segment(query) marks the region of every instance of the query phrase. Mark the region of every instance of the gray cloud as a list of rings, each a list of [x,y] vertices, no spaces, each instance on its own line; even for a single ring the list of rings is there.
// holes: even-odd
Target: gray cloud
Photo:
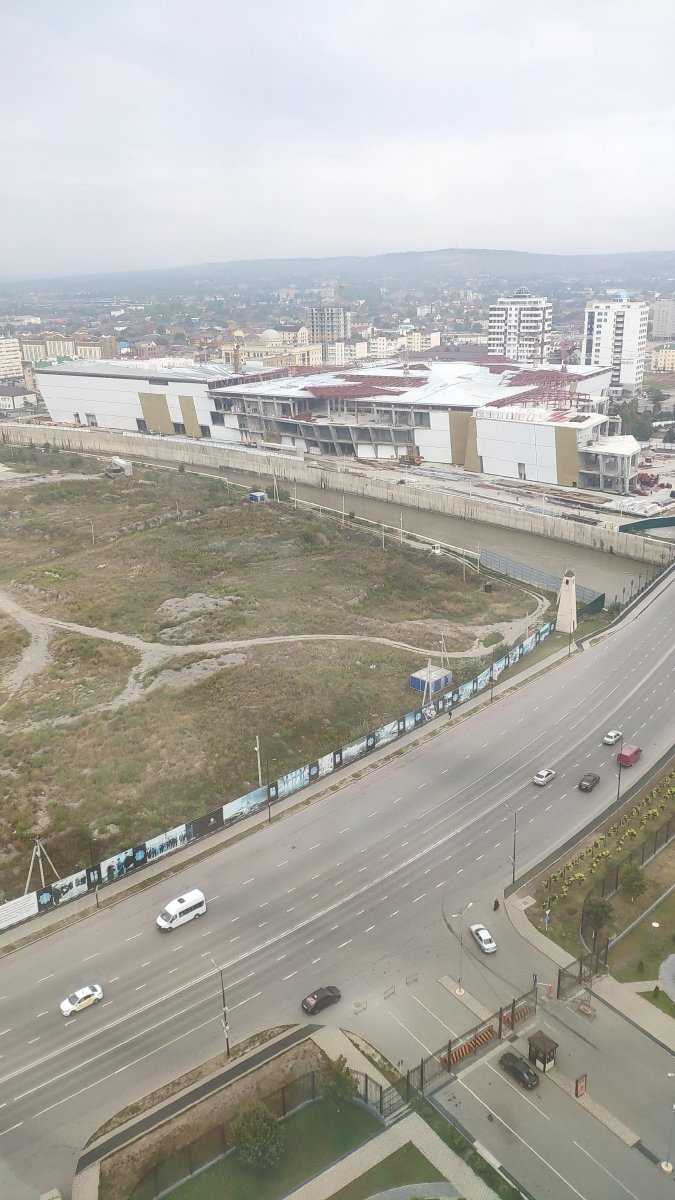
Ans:
[[[56,10],[52,3],[8,0],[3,8],[7,53],[3,61],[2,186],[0,214],[4,236],[0,272],[5,278],[248,257],[375,252],[392,249],[470,245],[565,252],[670,248],[673,242],[675,96],[671,68],[675,13],[671,0],[640,6],[626,2],[504,2],[346,0],[332,10],[306,2],[201,0],[191,7],[177,0],[123,0],[108,6],[67,0]]]

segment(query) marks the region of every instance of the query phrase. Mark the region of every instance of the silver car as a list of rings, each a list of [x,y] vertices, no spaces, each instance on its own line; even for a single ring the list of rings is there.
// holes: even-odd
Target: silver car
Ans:
[[[486,927],[478,922],[469,926],[470,931],[481,951],[487,954],[496,952],[497,946],[492,936]]]
[[[546,786],[555,778],[556,772],[551,769],[541,769],[533,776],[533,784],[540,786]]]
[[[604,745],[612,746],[618,743],[622,739],[623,735],[621,731],[615,730],[609,730],[603,737],[602,741]]]

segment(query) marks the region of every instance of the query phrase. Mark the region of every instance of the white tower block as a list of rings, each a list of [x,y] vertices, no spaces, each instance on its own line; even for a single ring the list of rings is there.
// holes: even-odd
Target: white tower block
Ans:
[[[558,598],[558,605],[556,625],[556,631],[572,635],[577,628],[577,610],[575,574],[570,571],[566,571],[562,580]]]

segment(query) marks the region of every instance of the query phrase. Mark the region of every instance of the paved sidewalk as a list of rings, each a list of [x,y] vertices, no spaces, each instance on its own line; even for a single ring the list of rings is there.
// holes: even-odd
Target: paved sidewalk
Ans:
[[[455,1193],[467,1200],[497,1200],[496,1194],[454,1153],[418,1115],[410,1114],[306,1184],[290,1194],[287,1200],[327,1200],[337,1192],[406,1144],[412,1143],[453,1186]],[[417,1196],[421,1195],[419,1185],[412,1192]]]
[[[332,1060],[336,1060],[340,1055],[344,1055],[350,1069],[366,1074],[385,1089],[391,1086],[386,1078],[365,1056],[345,1033],[339,1028],[327,1026],[317,1027],[311,1038]]]

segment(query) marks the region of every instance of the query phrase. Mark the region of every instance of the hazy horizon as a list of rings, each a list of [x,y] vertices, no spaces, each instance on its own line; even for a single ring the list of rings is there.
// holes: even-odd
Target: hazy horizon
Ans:
[[[263,259],[358,256],[449,247],[484,248],[560,255],[652,251],[672,244],[675,116],[670,56],[675,14],[671,3],[655,0],[646,19],[632,3],[569,5],[561,12],[544,12],[531,0],[519,5],[516,19],[494,0],[477,12],[465,2],[410,8],[399,0],[346,0],[333,15],[299,3],[287,10],[255,1],[245,10],[205,0],[191,22],[177,0],[121,0],[111,15],[80,0],[67,0],[57,9],[41,0],[28,7],[11,0],[4,8],[7,54],[3,67],[11,118],[3,124],[3,193],[0,210],[5,239],[0,273],[6,281]]]

